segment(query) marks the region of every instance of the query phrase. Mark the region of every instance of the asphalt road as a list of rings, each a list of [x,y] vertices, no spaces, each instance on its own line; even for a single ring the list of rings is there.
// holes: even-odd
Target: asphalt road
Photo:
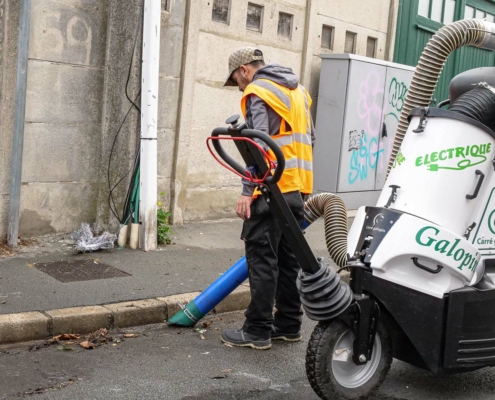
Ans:
[[[31,351],[27,345],[0,348],[0,400],[28,396],[37,390],[36,399],[135,399],[208,400],[247,399],[318,400],[306,381],[304,365],[306,345],[314,325],[312,321],[304,320],[304,341],[294,344],[275,342],[271,350],[259,351],[248,349],[230,348],[221,344],[219,337],[221,328],[239,326],[242,321],[242,313],[221,315],[221,320],[213,319],[212,325],[202,334],[189,328],[174,328],[158,325],[129,329],[125,332],[139,333],[138,337],[125,339],[114,346],[107,344],[93,350],[85,350],[77,345],[69,346],[73,351],[59,350],[57,345]],[[487,369],[455,376],[435,377],[429,373],[395,360],[387,379],[377,395],[372,399],[401,400],[492,400],[495,396],[495,369]],[[116,338],[121,336],[125,331],[114,331],[108,334]]]

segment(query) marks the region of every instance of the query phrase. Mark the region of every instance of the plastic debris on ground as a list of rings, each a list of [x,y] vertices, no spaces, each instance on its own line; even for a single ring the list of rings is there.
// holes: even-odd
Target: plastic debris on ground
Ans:
[[[101,234],[98,234],[98,228],[94,225],[92,229],[88,223],[82,223],[80,229],[74,232],[72,236],[75,241],[76,241],[75,248],[78,252],[92,252],[105,249],[112,249],[115,247],[115,243],[117,239],[117,236],[106,231]]]

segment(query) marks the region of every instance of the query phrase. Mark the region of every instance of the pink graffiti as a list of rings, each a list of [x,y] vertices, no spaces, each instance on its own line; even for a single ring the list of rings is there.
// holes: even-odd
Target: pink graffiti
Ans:
[[[380,132],[380,123],[382,115],[382,102],[383,86],[380,82],[380,77],[373,71],[368,74],[366,79],[361,84],[359,90],[358,113],[359,118],[365,121],[366,125],[366,131],[372,136],[374,136]]]

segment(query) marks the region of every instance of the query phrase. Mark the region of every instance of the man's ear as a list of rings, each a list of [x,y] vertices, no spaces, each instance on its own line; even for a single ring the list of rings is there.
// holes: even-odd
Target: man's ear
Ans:
[[[249,72],[248,67],[245,65],[241,65],[239,69],[242,76],[245,78],[248,76]]]

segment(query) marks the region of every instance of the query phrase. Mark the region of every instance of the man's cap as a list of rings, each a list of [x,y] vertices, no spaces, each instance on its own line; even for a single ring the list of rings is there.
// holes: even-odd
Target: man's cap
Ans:
[[[237,69],[242,65],[248,64],[254,61],[264,61],[263,57],[263,53],[257,48],[248,46],[240,48],[231,54],[229,58],[229,74],[224,86],[238,86],[231,78],[233,72]]]

